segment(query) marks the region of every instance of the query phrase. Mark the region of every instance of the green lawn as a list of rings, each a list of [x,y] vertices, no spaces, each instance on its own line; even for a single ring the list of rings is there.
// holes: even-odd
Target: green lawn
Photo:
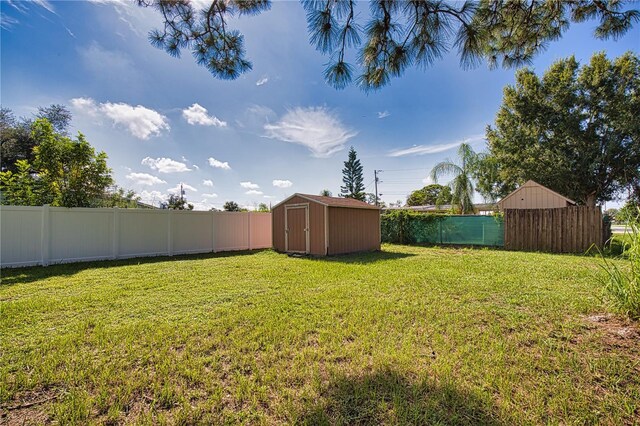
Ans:
[[[386,245],[383,252],[318,260],[294,258],[268,251],[67,265],[2,271],[0,298],[0,423],[100,423],[183,424],[206,423],[297,424],[636,424],[640,418],[640,336],[637,325],[607,314],[594,276],[598,271],[595,258],[486,250],[428,248]]]

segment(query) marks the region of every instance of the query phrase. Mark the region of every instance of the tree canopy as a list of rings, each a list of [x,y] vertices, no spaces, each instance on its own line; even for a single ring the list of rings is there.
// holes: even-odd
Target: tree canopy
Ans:
[[[334,87],[343,88],[355,82],[365,90],[377,89],[389,83],[391,78],[400,76],[410,67],[426,68],[451,49],[456,49],[462,66],[468,69],[486,60],[490,67],[511,67],[527,64],[551,42],[559,39],[572,23],[596,20],[594,36],[601,39],[617,38],[625,34],[640,18],[638,10],[628,8],[625,0],[541,0],[519,1],[497,0],[414,0],[410,1],[374,0],[369,2],[369,14],[360,12],[357,0],[301,0],[305,10],[310,44],[329,58],[324,74],[325,80]],[[256,15],[270,9],[270,0],[212,0],[201,8],[188,0],[136,0],[139,6],[155,8],[161,16],[164,25],[148,34],[151,44],[179,58],[183,49],[190,50],[198,64],[207,68],[215,78],[235,79],[252,68],[252,63],[245,57],[244,36],[231,27],[231,19],[236,16]]]
[[[638,191],[640,184],[640,121],[637,116],[640,109],[640,58],[630,52],[612,61],[602,53],[594,55],[589,63],[581,67],[574,57],[556,61],[540,78],[530,69],[519,70],[516,75],[516,84],[505,87],[503,102],[497,114],[495,124],[487,128],[489,154],[481,161],[478,175],[480,191],[497,197],[504,196],[528,180],[532,179],[580,203],[589,205],[614,199],[624,190]]]
[[[33,122],[31,138],[37,141],[37,145],[33,148],[33,165],[26,159],[17,160],[14,165],[16,169],[0,172],[0,190],[2,190],[2,203],[18,205],[38,205],[49,204],[53,206],[72,207],[94,207],[99,205],[106,191],[113,183],[111,172],[106,163],[107,155],[103,152],[96,152],[81,133],[73,140],[56,132],[50,122],[43,117]]]
[[[355,149],[351,147],[348,154],[348,159],[344,163],[344,167],[342,171],[343,175],[343,179],[344,186],[341,186],[341,192],[340,196],[348,198],[353,198],[361,201],[365,201],[366,197],[365,189],[363,181],[363,168],[358,158]]]
[[[450,187],[437,184],[430,184],[412,192],[407,199],[406,205],[411,206],[437,205],[450,204],[452,196]]]
[[[10,170],[14,172],[18,172],[17,160],[26,160],[32,164],[35,156],[33,149],[38,143],[38,141],[33,135],[32,128],[34,124],[34,119],[29,118],[17,118],[11,109],[5,108],[0,108],[0,156],[2,159],[2,163],[1,167],[3,171]],[[39,107],[35,119],[46,119],[52,126],[54,131],[63,136],[68,136],[68,130],[72,117],[71,113],[65,105],[53,104],[47,107]]]
[[[234,201],[228,201],[224,203],[223,207],[224,211],[237,212],[242,211],[238,204]]]

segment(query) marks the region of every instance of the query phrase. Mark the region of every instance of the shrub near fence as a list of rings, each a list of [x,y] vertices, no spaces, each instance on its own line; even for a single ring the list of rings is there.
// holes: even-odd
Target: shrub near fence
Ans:
[[[428,214],[405,211],[396,211],[382,215],[381,221],[381,233],[383,242],[406,244],[441,244],[464,245],[504,246],[504,229],[502,217],[467,215],[454,215]]]

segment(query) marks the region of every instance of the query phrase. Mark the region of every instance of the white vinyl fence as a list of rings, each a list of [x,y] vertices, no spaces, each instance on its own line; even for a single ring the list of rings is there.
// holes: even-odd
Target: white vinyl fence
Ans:
[[[11,267],[95,260],[211,252],[258,249],[272,247],[271,214],[254,212],[224,212],[102,208],[77,208],[10,206],[0,206],[0,267]]]

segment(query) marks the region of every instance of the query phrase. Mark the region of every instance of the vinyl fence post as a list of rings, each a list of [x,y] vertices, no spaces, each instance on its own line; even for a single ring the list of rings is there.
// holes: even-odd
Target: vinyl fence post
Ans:
[[[48,266],[50,258],[50,206],[46,203],[42,208],[41,236],[41,262],[42,266]]]
[[[119,248],[120,226],[120,209],[117,207],[113,207],[113,222],[112,245],[112,259],[117,259],[119,255]]]
[[[173,235],[172,226],[173,210],[171,209],[167,209],[167,219],[168,223],[167,230],[168,228],[167,241],[167,250],[168,256],[173,256]]]
[[[211,212],[212,218],[212,245],[212,252],[215,253],[216,251],[216,219],[217,213],[214,211]]]
[[[250,212],[248,212],[248,249],[251,250],[252,250],[251,239],[251,217],[252,213]]]

